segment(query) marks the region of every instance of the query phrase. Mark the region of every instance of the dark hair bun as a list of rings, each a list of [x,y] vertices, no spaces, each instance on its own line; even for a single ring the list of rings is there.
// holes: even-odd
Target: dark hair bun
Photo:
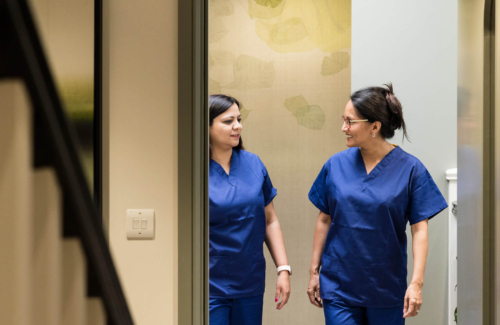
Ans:
[[[403,117],[402,106],[400,102],[393,92],[393,87],[391,83],[383,85],[387,87],[386,98],[389,110],[391,114],[390,121],[390,126],[392,130],[396,130],[401,128],[406,129],[404,123]]]
[[[351,100],[358,113],[370,122],[380,121],[382,125],[380,133],[385,139],[389,139],[393,137],[395,133],[395,130],[402,129],[403,131],[403,140],[405,137],[409,140],[406,130],[406,126],[403,118],[402,105],[394,93],[392,83],[384,84],[385,87],[368,87],[357,91],[351,95]]]

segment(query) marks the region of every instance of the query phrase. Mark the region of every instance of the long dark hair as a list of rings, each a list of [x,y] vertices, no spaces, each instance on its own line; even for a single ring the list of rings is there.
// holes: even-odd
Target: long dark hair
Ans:
[[[409,141],[403,116],[402,105],[393,92],[393,87],[391,83],[383,85],[386,87],[369,87],[358,90],[351,95],[351,100],[356,110],[363,119],[367,119],[371,123],[378,121],[382,124],[380,132],[383,138],[388,139],[393,137],[396,129],[402,129],[403,133],[403,142],[405,137]]]
[[[209,125],[212,126],[215,118],[226,111],[235,103],[240,109],[240,103],[233,97],[221,94],[213,94],[215,95],[210,95],[209,100]],[[233,148],[239,150],[244,149],[241,136],[240,135],[239,144]]]

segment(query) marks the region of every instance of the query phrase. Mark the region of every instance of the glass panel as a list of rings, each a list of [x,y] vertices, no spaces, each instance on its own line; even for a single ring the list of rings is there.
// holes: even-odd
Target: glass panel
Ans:
[[[67,1],[63,0],[31,0],[30,2],[45,52],[61,98],[63,106],[67,113],[77,132],[79,144],[79,154],[91,192],[93,193],[94,156],[93,147],[94,99],[94,0]]]
[[[232,96],[239,100],[243,123],[242,139],[246,150],[258,155],[266,166],[273,183],[279,192],[274,204],[284,237],[289,261],[293,261],[293,297],[283,312],[276,312],[273,302],[276,289],[276,270],[271,256],[265,247],[267,267],[264,312],[264,324],[295,324],[324,323],[324,315],[311,305],[305,291],[308,284],[314,231],[319,211],[306,198],[311,186],[327,159],[335,153],[346,149],[345,137],[341,130],[343,110],[350,98],[351,72],[351,0],[318,1],[314,0],[276,0],[272,1],[246,0],[211,0],[210,4],[209,55],[209,78],[211,94],[224,94]]]
[[[458,324],[483,324],[483,214],[483,178],[484,150],[483,135],[484,59],[484,1],[474,1],[460,0],[458,4],[458,107],[457,115],[458,121],[458,200],[460,207],[457,220],[458,228]]]

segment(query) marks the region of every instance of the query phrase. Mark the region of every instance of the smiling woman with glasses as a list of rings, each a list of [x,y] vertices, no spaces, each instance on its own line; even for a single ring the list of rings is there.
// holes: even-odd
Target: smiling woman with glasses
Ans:
[[[446,202],[425,166],[416,158],[397,146],[391,144],[386,140],[393,137],[396,129],[401,129],[404,137],[408,138],[401,105],[390,84],[385,87],[370,87],[354,92],[345,108],[342,129],[346,136],[346,144],[349,148],[332,156],[322,168],[309,193],[309,199],[320,211],[315,231],[308,292],[310,303],[324,309],[326,324],[359,325],[403,325],[406,317],[416,316],[422,304],[422,289],[428,249],[428,220],[447,207]],[[411,284],[407,286],[407,247],[406,226],[409,221],[411,226],[414,266]]]

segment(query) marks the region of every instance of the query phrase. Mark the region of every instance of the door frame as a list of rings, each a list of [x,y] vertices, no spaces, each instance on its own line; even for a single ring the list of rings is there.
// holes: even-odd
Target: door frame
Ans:
[[[178,7],[178,193],[178,324],[208,324],[208,255],[208,236],[209,232],[208,211],[208,168],[209,154],[208,129],[208,0],[178,0]]]

